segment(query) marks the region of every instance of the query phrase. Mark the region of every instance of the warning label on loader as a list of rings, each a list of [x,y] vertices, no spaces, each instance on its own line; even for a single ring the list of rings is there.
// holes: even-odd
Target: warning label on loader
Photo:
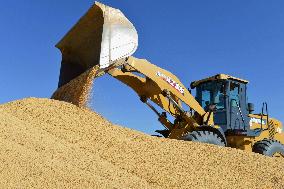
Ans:
[[[263,119],[261,123],[261,119],[257,118],[251,118],[249,124],[250,122],[250,126],[252,126],[254,124],[259,124],[266,125],[266,120]]]
[[[182,94],[184,95],[184,88],[179,85],[181,84],[179,84],[171,78],[158,71],[156,74],[156,75],[160,77],[165,81],[168,83],[178,91]]]

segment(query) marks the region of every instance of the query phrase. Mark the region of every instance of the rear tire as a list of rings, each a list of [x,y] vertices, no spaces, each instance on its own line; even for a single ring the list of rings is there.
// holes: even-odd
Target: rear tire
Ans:
[[[284,145],[279,142],[275,140],[269,139],[263,139],[263,140],[256,142],[253,146],[252,152],[253,150],[253,152],[261,154],[266,156],[273,157],[280,157],[284,158]]]
[[[224,141],[223,141],[221,137],[220,137],[215,133],[211,131],[193,131],[193,132],[186,135],[181,138],[182,140],[189,141],[205,143],[212,144],[220,146],[226,146]]]

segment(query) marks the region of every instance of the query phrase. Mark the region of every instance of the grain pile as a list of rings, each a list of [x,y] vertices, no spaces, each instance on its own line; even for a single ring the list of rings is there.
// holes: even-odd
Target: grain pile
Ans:
[[[83,109],[71,104],[54,100],[30,98],[0,105],[0,140],[1,144],[0,157],[0,184],[1,188],[83,188],[275,188],[284,189],[284,172],[283,161],[229,148],[223,148],[206,144],[195,143],[152,137],[133,130],[112,124],[97,114],[86,109]]]

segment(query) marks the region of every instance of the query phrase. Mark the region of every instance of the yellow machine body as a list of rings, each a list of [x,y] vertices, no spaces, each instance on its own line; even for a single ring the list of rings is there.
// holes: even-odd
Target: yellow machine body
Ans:
[[[260,114],[255,114],[241,115],[246,118],[250,119],[250,129],[254,131],[259,130],[260,134],[254,136],[250,136],[242,134],[227,134],[223,132],[221,126],[214,121],[215,117],[214,112],[216,108],[215,104],[210,104],[206,110],[200,103],[174,74],[151,63],[144,59],[139,59],[131,56],[135,51],[138,45],[138,36],[134,26],[119,10],[107,6],[100,3],[95,3],[89,10],[62,39],[56,46],[62,51],[62,60],[58,88],[52,98],[72,102],[68,97],[68,90],[72,90],[66,86],[85,74],[96,72],[93,77],[98,77],[107,74],[127,85],[135,91],[142,102],[149,106],[157,115],[158,119],[165,128],[165,131],[161,132],[163,136],[174,139],[187,139],[195,141],[193,137],[197,137],[191,133],[206,134],[211,137],[220,139],[227,146],[252,151],[255,143],[264,139],[271,139],[276,140],[284,144],[283,126],[279,120],[269,118],[264,113]],[[227,75],[223,74],[218,75],[191,83],[192,88],[198,87],[204,83],[208,83],[218,81],[224,81],[239,82],[246,85],[248,81]],[[164,112],[159,112],[151,103],[158,105]],[[174,117],[175,121],[172,123],[166,115]]]

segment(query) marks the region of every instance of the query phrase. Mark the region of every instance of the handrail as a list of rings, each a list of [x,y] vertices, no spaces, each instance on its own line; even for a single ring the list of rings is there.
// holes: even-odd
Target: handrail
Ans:
[[[265,110],[267,114],[266,118],[267,117],[266,125],[267,123],[267,129],[269,129],[269,117],[268,110],[268,106],[267,102],[264,102],[262,106],[261,121],[261,128],[263,131],[263,122],[262,124],[264,113],[264,108],[265,106]]]

